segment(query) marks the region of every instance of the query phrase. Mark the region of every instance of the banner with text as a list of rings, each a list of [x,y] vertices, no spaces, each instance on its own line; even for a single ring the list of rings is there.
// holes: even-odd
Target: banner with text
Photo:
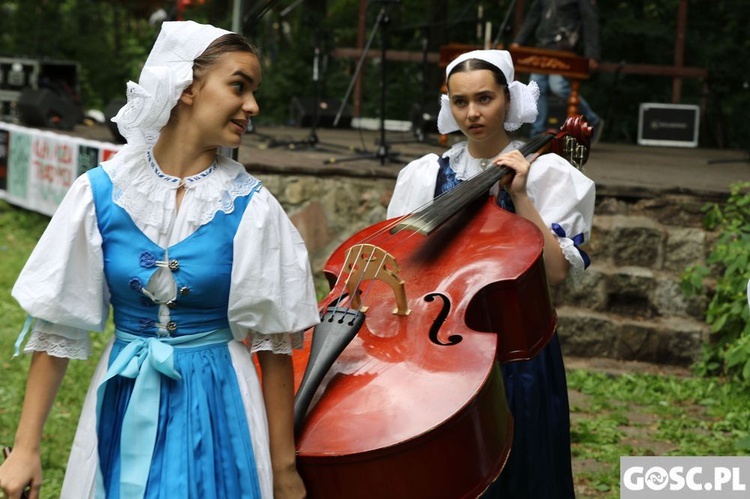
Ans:
[[[55,211],[75,179],[81,174],[113,156],[120,149],[120,145],[18,126],[0,122],[0,198],[12,204],[51,216]]]

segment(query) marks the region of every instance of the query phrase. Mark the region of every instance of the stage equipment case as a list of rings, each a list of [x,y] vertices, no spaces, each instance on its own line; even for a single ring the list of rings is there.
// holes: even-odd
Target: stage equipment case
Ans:
[[[695,105],[664,104],[658,103],[642,103],[640,107],[638,129],[638,145],[689,147],[697,147],[699,131],[699,106]]]

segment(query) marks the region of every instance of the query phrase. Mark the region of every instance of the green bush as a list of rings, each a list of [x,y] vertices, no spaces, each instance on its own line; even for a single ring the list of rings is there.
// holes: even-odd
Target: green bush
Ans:
[[[741,182],[732,186],[730,196],[724,206],[712,202],[704,207],[706,228],[717,232],[718,236],[713,244],[705,265],[697,264],[689,267],[683,275],[682,284],[683,291],[688,295],[707,292],[712,293],[706,314],[706,322],[711,326],[712,340],[706,346],[701,360],[696,367],[702,374],[724,373],[735,377],[743,383],[750,384],[750,325],[747,295],[747,285],[750,278],[750,182]],[[707,285],[715,280],[713,286]]]
[[[242,31],[262,49],[265,75],[260,98],[262,112],[259,123],[278,124],[287,122],[290,100],[295,96],[311,96],[313,47],[317,40],[321,50],[319,89],[322,98],[343,98],[357,66],[355,59],[331,56],[335,49],[357,47],[359,25],[364,26],[366,41],[372,36],[380,10],[387,6],[388,47],[394,50],[436,53],[444,46],[457,43],[477,46],[484,41],[478,37],[477,6],[474,2],[443,2],[438,9],[434,0],[411,0],[407,2],[369,2],[362,12],[356,0],[308,0],[291,9],[281,4],[264,12],[259,3],[245,2]],[[147,22],[158,2],[109,2],[86,0],[14,0],[0,2],[0,53],[5,56],[74,60],[80,63],[81,100],[86,108],[101,108],[113,99],[123,97],[127,80],[135,79],[159,29]],[[685,30],[679,39],[684,43],[682,65],[708,69],[708,79],[681,78],[680,104],[701,104],[705,112],[700,119],[700,142],[702,147],[743,148],[750,126],[742,111],[750,106],[750,85],[746,71],[737,70],[750,64],[750,39],[746,34],[750,11],[742,0],[690,0]],[[676,56],[679,0],[599,1],[602,61],[613,63],[673,66]],[[596,72],[581,85],[581,93],[606,121],[605,140],[613,142],[636,143],[640,102],[672,103],[674,82],[671,76]],[[445,70],[434,62],[388,60],[386,76],[386,119],[409,119],[414,105],[437,104]],[[361,116],[376,117],[380,112],[380,60],[368,59],[361,69]],[[183,13],[184,18],[231,28],[233,2],[196,2]],[[508,2],[483,2],[483,20],[492,21],[493,39],[507,14]],[[520,26],[512,15],[500,42],[507,44]],[[381,36],[374,36],[371,51],[381,48]]]

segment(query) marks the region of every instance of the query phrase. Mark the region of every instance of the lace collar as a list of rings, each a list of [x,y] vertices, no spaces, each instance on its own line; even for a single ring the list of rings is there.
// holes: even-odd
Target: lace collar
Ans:
[[[123,149],[111,160],[103,163],[103,168],[113,182],[113,202],[124,209],[136,223],[153,226],[162,234],[168,233],[176,216],[176,190],[182,183],[187,189],[180,210],[191,232],[211,221],[217,212],[230,213],[234,210],[234,200],[260,188],[261,182],[250,175],[241,164],[218,154],[215,161],[208,169],[196,175],[182,179],[170,176],[162,172],[152,157],[150,146]]]
[[[153,150],[149,149],[146,153],[147,161],[152,170],[157,177],[172,187],[175,188],[182,186],[189,188],[193,187],[198,182],[204,179],[213,173],[216,169],[218,163],[217,159],[205,170],[195,175],[183,178],[172,176],[163,172],[153,156]]]
[[[485,169],[491,162],[489,158],[475,158],[468,152],[468,141],[463,141],[456,144],[443,154],[443,157],[448,157],[450,160],[450,168],[455,172],[457,180],[465,180],[472,177]],[[522,143],[518,141],[511,141],[502,152],[503,153],[519,148]]]

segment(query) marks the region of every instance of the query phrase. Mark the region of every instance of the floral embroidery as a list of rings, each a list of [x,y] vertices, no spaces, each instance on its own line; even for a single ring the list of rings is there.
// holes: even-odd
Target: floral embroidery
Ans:
[[[149,268],[153,267],[156,263],[156,258],[151,252],[147,251],[143,251],[140,255],[140,259],[139,260],[140,266],[145,268]]]

